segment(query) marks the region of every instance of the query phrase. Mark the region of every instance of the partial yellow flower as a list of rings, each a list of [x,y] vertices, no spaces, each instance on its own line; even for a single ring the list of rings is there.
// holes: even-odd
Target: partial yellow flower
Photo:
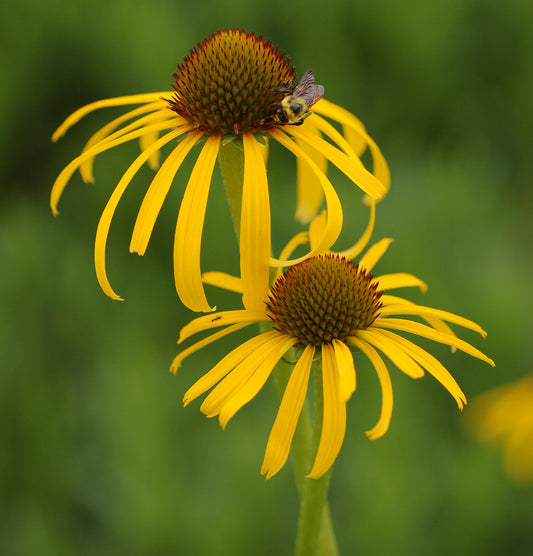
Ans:
[[[142,151],[123,175],[111,196],[100,218],[95,241],[95,262],[97,278],[104,292],[113,299],[120,299],[111,286],[106,273],[105,248],[111,222],[117,205],[130,182],[142,165],[146,163],[157,168],[160,150],[169,143],[174,147],[160,167],[148,189],[138,214],[130,242],[130,251],[143,255],[147,248],[154,225],[177,171],[195,145],[202,145],[184,193],[176,224],[173,259],[176,290],[185,305],[196,311],[211,311],[201,280],[200,255],[202,233],[212,174],[218,155],[228,142],[235,141],[244,152],[243,198],[240,231],[241,274],[245,298],[263,300],[268,291],[268,261],[271,243],[270,208],[265,162],[265,141],[272,138],[294,154],[298,163],[298,197],[297,218],[306,223],[317,213],[324,197],[328,210],[328,225],[319,248],[327,250],[339,235],[342,224],[342,209],[337,194],[325,174],[327,160],[336,166],[371,198],[378,199],[387,193],[390,180],[387,165],[380,151],[357,118],[342,108],[321,98],[324,87],[314,84],[312,72],[305,72],[303,81],[296,84],[295,71],[286,55],[261,38],[238,30],[220,31],[207,38],[187,55],[174,76],[174,90],[112,98],[87,105],[69,116],[53,135],[54,142],[84,116],[97,109],[114,106],[141,105],[110,122],[91,137],[80,155],[59,174],[51,193],[51,205],[54,215],[58,213],[57,205],[66,184],[78,168],[85,183],[93,181],[93,163],[96,155],[134,139],[139,139]],[[373,171],[366,170],[359,157],[368,146],[373,158]],[[341,124],[343,135],[325,120],[323,116]]]
[[[474,398],[465,417],[468,428],[481,440],[494,444],[503,450],[504,462],[507,474],[514,481],[518,483],[533,483],[533,375],[528,375],[517,381],[497,387]]]
[[[195,319],[182,329],[178,344],[200,332],[221,328],[183,351],[174,360],[171,369],[175,373],[186,357],[216,340],[244,327],[257,323],[269,323],[274,329],[254,336],[230,352],[188,390],[184,398],[185,405],[212,388],[199,409],[209,417],[218,416],[223,429],[237,411],[252,399],[264,385],[277,362],[291,350],[297,361],[292,372],[268,441],[261,472],[268,479],[280,470],[288,456],[295,429],[306,394],[313,360],[321,361],[313,372],[322,372],[323,394],[323,422],[320,442],[309,477],[318,478],[330,468],[341,449],[346,428],[346,405],[356,387],[354,354],[361,351],[374,366],[382,388],[382,409],[377,424],[366,433],[370,439],[377,439],[387,431],[392,414],[393,394],[390,376],[382,353],[410,378],[421,378],[427,370],[447,389],[461,409],[466,402],[465,396],[450,372],[431,354],[403,336],[405,332],[451,346],[493,365],[493,361],[468,343],[458,338],[446,323],[451,323],[479,332],[483,337],[487,334],[472,321],[448,312],[416,304],[385,292],[391,289],[416,286],[425,291],[426,285],[413,275],[405,273],[386,274],[374,278],[370,273],[391,242],[389,238],[376,242],[355,264],[350,260],[365,249],[373,224],[374,213],[372,209],[370,223],[362,239],[347,252],[351,257],[331,253],[321,254],[289,267],[275,282],[262,308],[224,311]],[[235,291],[242,291],[240,279],[220,273],[209,273],[203,277],[206,282]],[[309,235],[299,234],[282,255],[289,256],[297,245],[318,235],[326,222],[323,216],[314,222]],[[413,317],[422,319],[426,323],[415,321]]]

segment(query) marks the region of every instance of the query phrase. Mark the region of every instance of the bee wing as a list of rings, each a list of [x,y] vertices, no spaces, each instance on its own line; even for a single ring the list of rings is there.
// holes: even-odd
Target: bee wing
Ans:
[[[323,97],[325,91],[323,85],[314,85],[303,95],[308,105],[308,108],[310,108]]]
[[[300,81],[293,90],[291,96],[293,98],[302,97],[306,102],[309,108],[324,96],[324,87],[321,85],[314,85],[314,76],[311,69],[304,73]]]
[[[311,69],[308,69],[303,75],[300,81],[294,88],[291,96],[294,98],[306,95],[305,94],[306,90],[314,86],[314,77],[313,73]]]

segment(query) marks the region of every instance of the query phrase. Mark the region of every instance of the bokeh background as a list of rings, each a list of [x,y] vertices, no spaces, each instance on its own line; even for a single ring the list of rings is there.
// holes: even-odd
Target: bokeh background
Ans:
[[[77,107],[101,98],[168,89],[177,62],[202,39],[221,28],[240,27],[263,35],[290,54],[299,74],[312,67],[328,98],[359,115],[385,154],[392,170],[392,190],[379,208],[375,239],[389,235],[396,238],[377,272],[409,271],[429,282],[429,293],[410,292],[411,299],[471,317],[489,331],[487,340],[466,333],[462,335],[496,360],[496,369],[439,345],[428,346],[455,375],[468,398],[533,370],[531,350],[532,256],[533,3],[522,0],[353,1],[153,1],[7,0],[0,16],[0,364],[0,551],[4,554],[77,554],[284,555],[292,552],[298,506],[290,464],[268,483],[258,473],[278,401],[270,386],[234,418],[225,432],[198,411],[199,402],[182,409],[182,393],[229,349],[224,343],[188,359],[176,377],[168,373],[180,327],[192,316],[180,306],[172,286],[171,253],[174,222],[190,164],[179,172],[145,258],[131,256],[127,249],[136,212],[153,172],[141,170],[119,208],[108,246],[110,280],[127,301],[111,302],[98,288],[91,253],[99,215],[117,179],[138,151],[132,143],[97,158],[95,185],[84,185],[76,174],[61,199],[61,216],[53,218],[47,205],[50,188],[59,171],[79,152],[89,135],[118,113],[108,108],[83,120],[55,146],[49,141],[54,128]],[[379,418],[380,391],[375,374],[361,358],[357,361],[359,388],[349,404],[347,435],[332,476],[330,503],[342,554],[527,554],[533,552],[533,489],[507,480],[499,453],[469,437],[453,399],[430,377],[414,382],[391,367],[396,402],[390,431],[374,443],[363,435]],[[235,244],[218,174],[211,194],[205,235],[204,268],[236,269]],[[294,230],[294,160],[280,149],[273,149],[270,170],[277,246]],[[335,175],[344,203],[353,203],[353,215],[347,209],[347,238],[361,231],[364,216],[353,188]],[[234,306],[235,297],[216,297],[219,308]]]

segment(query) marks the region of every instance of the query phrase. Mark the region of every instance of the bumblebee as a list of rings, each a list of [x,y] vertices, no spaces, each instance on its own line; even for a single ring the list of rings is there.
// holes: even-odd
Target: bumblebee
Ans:
[[[299,83],[291,89],[278,89],[277,92],[290,93],[280,101],[280,107],[275,116],[277,123],[284,124],[301,125],[306,117],[311,113],[310,108],[324,96],[324,86],[314,84],[314,76],[312,70],[307,70],[303,75]]]

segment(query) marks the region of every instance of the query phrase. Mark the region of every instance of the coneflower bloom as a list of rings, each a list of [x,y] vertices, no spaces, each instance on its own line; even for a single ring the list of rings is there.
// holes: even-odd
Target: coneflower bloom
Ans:
[[[273,329],[257,334],[231,351],[189,389],[184,398],[185,405],[212,388],[199,409],[209,417],[218,416],[223,429],[234,414],[260,391],[279,360],[292,350],[297,359],[288,382],[268,441],[261,472],[268,479],[280,470],[287,459],[294,433],[305,398],[313,360],[320,359],[320,365],[313,370],[322,373],[323,395],[323,415],[320,442],[309,477],[318,478],[330,468],[338,454],[344,439],[346,422],[346,405],[356,387],[354,354],[359,351],[370,360],[378,376],[382,391],[382,408],[377,424],[366,433],[370,439],[379,438],[387,431],[392,414],[393,394],[390,376],[382,353],[410,378],[421,378],[426,371],[435,377],[451,394],[461,410],[467,400],[451,373],[431,354],[403,336],[405,332],[451,346],[493,365],[493,361],[471,345],[457,337],[446,322],[476,331],[484,337],[485,333],[475,322],[445,311],[420,305],[387,293],[391,289],[416,286],[425,291],[426,285],[413,275],[404,273],[386,274],[374,278],[370,272],[392,241],[384,238],[369,248],[356,265],[351,259],[359,255],[366,246],[373,223],[373,211],[371,221],[362,239],[352,248],[341,254],[325,253],[314,256],[290,267],[275,281],[263,306],[215,313],[194,319],[181,330],[178,344],[200,332],[223,327],[188,348],[175,357],[171,370],[176,373],[184,358],[214,341],[244,327],[258,323],[270,324]],[[322,215],[312,223],[308,238],[300,234],[285,252],[285,257],[306,238],[312,246],[323,233],[326,218]],[[235,291],[242,291],[239,279],[219,273],[207,273],[204,281]],[[419,322],[412,317],[418,317],[426,322]]]
[[[387,165],[379,149],[358,119],[342,108],[320,98],[324,87],[314,84],[311,72],[305,73],[308,84],[316,94],[308,103],[313,113],[304,107],[299,109],[302,115],[292,121],[284,114],[285,100],[294,94],[305,97],[297,88],[295,69],[287,56],[262,38],[238,30],[220,31],[207,38],[186,56],[174,76],[173,90],[112,98],[87,105],[70,115],[53,135],[54,142],[84,116],[99,108],[116,106],[141,105],[110,122],[91,137],[80,155],[67,166],[58,177],[51,192],[51,209],[56,215],[58,201],[70,177],[78,168],[85,183],[93,181],[92,163],[97,155],[128,141],[139,139],[142,151],[123,175],[111,196],[100,218],[95,241],[95,262],[97,278],[104,292],[112,298],[120,299],[111,286],[106,273],[105,250],[110,225],[117,205],[131,180],[145,162],[157,168],[160,150],[169,143],[174,145],[150,184],[137,216],[130,243],[130,252],[145,253],[156,220],[176,173],[195,145],[202,144],[183,196],[176,224],[173,259],[176,289],[183,303],[195,311],[210,311],[201,280],[200,253],[203,225],[212,174],[217,157],[227,143],[234,141],[243,149],[244,167],[240,229],[241,274],[245,298],[263,299],[268,290],[268,263],[271,241],[269,192],[265,166],[265,140],[273,139],[294,154],[298,163],[298,196],[297,217],[303,222],[311,221],[325,197],[328,213],[328,225],[319,247],[324,251],[333,244],[342,226],[342,210],[337,194],[325,174],[328,161],[337,167],[373,199],[379,199],[387,192],[390,180]],[[373,156],[373,171],[366,170],[359,157],[367,147]],[[340,123],[343,134],[331,125],[323,116]]]
[[[504,454],[504,461],[506,472],[511,479],[518,483],[533,483],[533,375],[530,374],[514,382],[497,387],[474,398],[465,416],[468,427],[474,434],[482,440],[496,445],[501,448]]]

